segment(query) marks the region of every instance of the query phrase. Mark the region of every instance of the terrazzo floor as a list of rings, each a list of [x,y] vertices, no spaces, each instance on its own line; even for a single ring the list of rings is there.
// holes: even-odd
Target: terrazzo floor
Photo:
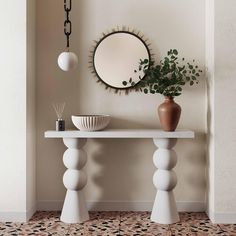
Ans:
[[[151,222],[150,219],[150,212],[90,212],[90,220],[80,224],[67,224],[60,222],[60,212],[37,212],[28,223],[12,223],[8,222],[4,223],[0,223],[0,236],[38,235],[42,236],[47,235],[53,235],[64,236],[68,235],[99,236],[137,236],[141,235],[146,236],[154,236],[196,235],[200,236],[211,235],[227,235],[236,236],[236,225],[212,224],[205,213],[180,213],[180,222],[175,224],[167,225],[163,225]]]

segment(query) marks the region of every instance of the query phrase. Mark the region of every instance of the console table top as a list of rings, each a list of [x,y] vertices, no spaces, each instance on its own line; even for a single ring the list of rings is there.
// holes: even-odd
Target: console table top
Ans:
[[[73,130],[59,131],[46,131],[45,134],[45,138],[194,138],[194,132],[190,130],[177,130],[173,132],[167,132],[162,130],[154,129],[105,129],[107,130],[97,131],[90,131],[92,132],[86,131]]]

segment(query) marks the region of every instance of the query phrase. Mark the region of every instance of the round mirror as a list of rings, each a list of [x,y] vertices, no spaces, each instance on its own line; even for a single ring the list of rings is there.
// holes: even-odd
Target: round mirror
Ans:
[[[94,70],[99,80],[104,83],[108,86],[117,89],[125,89],[130,88],[134,86],[145,76],[142,70],[139,70],[139,65],[140,59],[144,60],[145,59],[150,59],[150,52],[148,47],[143,39],[139,36],[133,33],[124,31],[117,31],[104,36],[97,44],[93,53],[93,64]],[[123,85],[123,81],[130,81],[132,78],[132,86],[128,87]]]

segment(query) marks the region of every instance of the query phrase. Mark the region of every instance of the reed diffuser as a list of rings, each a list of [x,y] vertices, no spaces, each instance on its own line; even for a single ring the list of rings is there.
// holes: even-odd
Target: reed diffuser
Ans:
[[[61,103],[54,103],[52,104],[54,109],[57,116],[56,125],[56,131],[65,131],[65,119],[64,121],[62,117],[64,110],[65,106],[65,102]]]

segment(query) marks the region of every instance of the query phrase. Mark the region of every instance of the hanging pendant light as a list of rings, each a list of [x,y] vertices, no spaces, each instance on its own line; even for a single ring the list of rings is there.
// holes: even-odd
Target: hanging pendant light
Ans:
[[[63,52],[59,55],[58,60],[58,64],[60,68],[64,71],[68,71],[72,70],[76,68],[78,64],[78,58],[76,54],[70,51],[69,46],[70,48],[70,36],[72,32],[72,23],[70,20],[69,15],[72,8],[72,0],[64,0],[64,8],[66,16],[66,19],[64,23],[64,33],[66,37],[67,42],[67,46],[66,51]]]

